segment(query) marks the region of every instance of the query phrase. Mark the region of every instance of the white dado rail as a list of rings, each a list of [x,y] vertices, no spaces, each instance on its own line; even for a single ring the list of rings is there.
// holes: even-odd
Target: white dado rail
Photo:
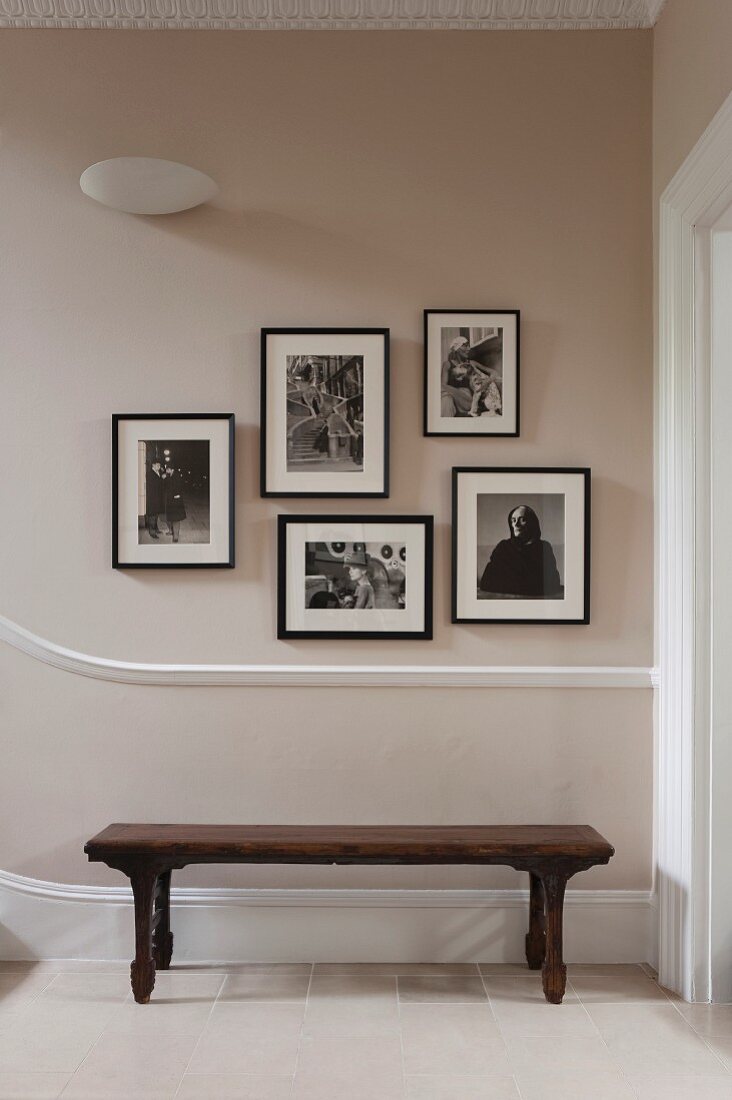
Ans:
[[[160,664],[113,660],[77,652],[38,636],[0,615],[0,639],[16,649],[46,664],[79,675],[116,682],[145,685],[284,687],[329,686],[437,687],[632,688],[652,688],[658,683],[657,671],[651,667],[595,666],[320,665]]]

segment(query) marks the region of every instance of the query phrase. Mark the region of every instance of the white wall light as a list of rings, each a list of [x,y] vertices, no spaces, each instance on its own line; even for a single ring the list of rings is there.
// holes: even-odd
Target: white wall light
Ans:
[[[182,164],[161,159],[144,157],[118,157],[93,164],[81,174],[80,183],[82,191],[91,198],[105,205],[121,211],[138,214],[167,214],[189,209],[214,198],[219,190],[215,181],[200,171]]]

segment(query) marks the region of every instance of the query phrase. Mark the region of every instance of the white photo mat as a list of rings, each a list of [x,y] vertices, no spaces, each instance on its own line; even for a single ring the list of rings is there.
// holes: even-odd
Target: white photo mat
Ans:
[[[394,632],[422,632],[425,628],[425,578],[427,543],[427,529],[423,523],[341,523],[334,516],[331,523],[289,522],[285,528],[286,548],[286,615],[285,624],[287,631],[344,632],[375,632],[388,634]],[[406,545],[405,606],[399,609],[348,609],[306,608],[305,584],[306,544],[316,542],[400,543]]]
[[[455,586],[455,616],[457,620],[503,619],[528,620],[582,620],[585,614],[585,478],[578,473],[496,472],[459,473],[456,484],[455,521],[456,526],[453,571]],[[564,496],[564,574],[561,578],[564,586],[564,597],[557,599],[503,599],[480,600],[477,594],[478,578],[486,563],[478,563],[478,495],[508,494],[559,494]]]
[[[265,491],[282,494],[341,494],[360,493],[383,494],[385,482],[385,447],[386,358],[389,340],[380,333],[270,333],[266,334],[266,445],[265,449],[266,475]],[[287,356],[362,356],[364,385],[363,404],[364,421],[363,470],[345,472],[287,471]]]
[[[228,562],[230,538],[229,523],[229,463],[230,423],[228,419],[121,419],[117,421],[118,473],[117,553],[120,564],[211,564]],[[139,481],[138,442],[157,438],[168,440],[208,440],[210,445],[209,458],[209,477],[210,539],[209,543],[138,544],[138,499]]]
[[[426,426],[428,433],[463,434],[515,434],[517,429],[517,407],[518,319],[515,314],[497,312],[453,313],[429,312],[426,319],[427,407]],[[441,412],[441,377],[443,361],[441,341],[441,330],[446,327],[497,327],[503,329],[502,368],[502,414],[488,419],[480,417],[442,417]]]

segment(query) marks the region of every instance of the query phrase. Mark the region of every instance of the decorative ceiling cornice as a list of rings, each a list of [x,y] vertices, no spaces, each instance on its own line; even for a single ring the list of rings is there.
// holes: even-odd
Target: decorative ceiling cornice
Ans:
[[[638,29],[652,26],[666,0],[0,0],[0,28],[67,28],[273,30],[417,30],[421,29],[494,30],[545,30]]]

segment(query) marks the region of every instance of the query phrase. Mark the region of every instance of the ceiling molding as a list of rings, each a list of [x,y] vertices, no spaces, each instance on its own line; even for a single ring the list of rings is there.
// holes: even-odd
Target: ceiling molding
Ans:
[[[646,4],[649,26],[654,26],[658,20],[662,10],[666,4],[666,0],[645,0]]]
[[[638,29],[652,26],[666,0],[0,0],[0,27],[6,28],[274,30],[557,30]]]

